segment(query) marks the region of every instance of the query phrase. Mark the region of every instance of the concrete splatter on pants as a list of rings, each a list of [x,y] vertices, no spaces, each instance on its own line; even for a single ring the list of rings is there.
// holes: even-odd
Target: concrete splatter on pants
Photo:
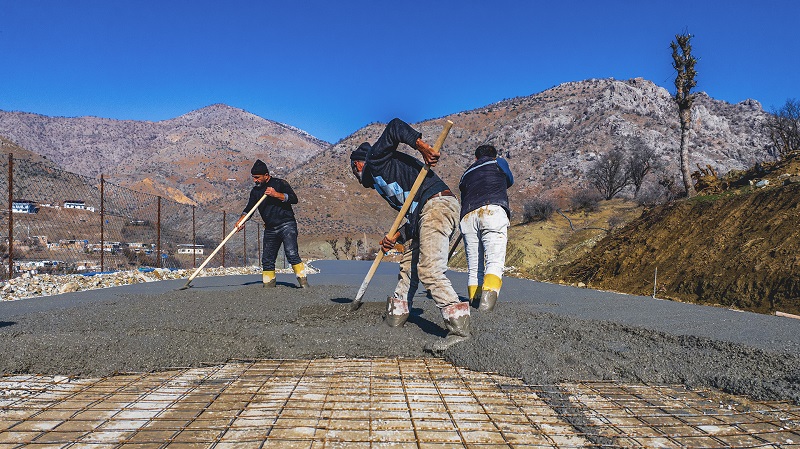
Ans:
[[[459,302],[460,300],[450,281],[446,276],[450,239],[454,232],[460,211],[459,201],[455,197],[444,196],[429,199],[425,204],[420,213],[419,230],[419,238],[405,243],[405,249],[400,264],[399,280],[394,293],[395,298],[404,299],[409,302],[416,292],[419,282],[430,292],[436,304],[440,309]]]
[[[479,208],[465,215],[460,222],[460,230],[463,237],[468,266],[468,287],[480,286],[484,290],[499,291],[501,285],[505,262],[509,219],[504,208],[497,205],[488,205]]]

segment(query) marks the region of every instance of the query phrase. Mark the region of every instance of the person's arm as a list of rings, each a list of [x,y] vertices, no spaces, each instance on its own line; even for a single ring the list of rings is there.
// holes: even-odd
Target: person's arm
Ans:
[[[277,199],[283,202],[290,204],[298,204],[298,199],[296,195],[290,186],[287,181],[281,181],[276,189],[272,187],[266,187],[265,194],[269,196]]]
[[[374,164],[381,165],[391,158],[401,142],[414,148],[417,149],[417,141],[421,140],[422,134],[400,119],[396,118],[389,122],[381,135],[373,146],[369,154],[370,161]]]
[[[241,230],[243,226],[245,221],[244,219],[248,212],[253,208],[260,198],[261,195],[254,189],[251,189],[249,199],[247,204],[234,226],[237,230],[237,232]]]
[[[506,177],[507,184],[507,188],[510,188],[514,183],[514,179],[509,166],[506,160],[499,156],[496,160],[498,166],[504,173]]]

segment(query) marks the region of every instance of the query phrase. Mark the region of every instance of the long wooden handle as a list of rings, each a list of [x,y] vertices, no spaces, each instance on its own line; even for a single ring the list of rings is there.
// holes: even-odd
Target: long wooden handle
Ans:
[[[237,231],[236,225],[234,228],[223,240],[216,248],[206,259],[194,272],[188,279],[186,284],[183,288],[188,287],[191,282],[198,274],[217,253],[226,243]],[[267,196],[266,192],[251,209],[245,216],[241,223],[246,222],[257,209]]]
[[[430,165],[425,164],[420,171],[399,212],[387,235],[392,236],[396,233],[399,228],[401,223],[430,169]],[[366,291],[368,285],[383,257],[382,251],[377,255],[360,287],[358,292],[351,306],[351,310],[355,310],[359,308],[361,304],[361,300]],[[453,125],[453,121],[447,120],[443,129],[433,147],[434,153],[439,153],[450,130]]]

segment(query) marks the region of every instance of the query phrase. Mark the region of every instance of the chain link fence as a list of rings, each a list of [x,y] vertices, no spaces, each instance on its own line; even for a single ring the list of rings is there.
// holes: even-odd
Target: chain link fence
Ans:
[[[135,191],[106,181],[103,176],[97,179],[53,168],[45,163],[22,159],[18,161],[11,154],[0,164],[0,192],[7,192],[0,220],[0,277],[9,279],[28,272],[60,274],[101,272],[149,268],[191,269],[199,267],[231,231],[241,211],[219,212],[177,202],[168,198]],[[229,240],[205,267],[260,265],[263,224],[260,220],[250,220],[241,231]]]

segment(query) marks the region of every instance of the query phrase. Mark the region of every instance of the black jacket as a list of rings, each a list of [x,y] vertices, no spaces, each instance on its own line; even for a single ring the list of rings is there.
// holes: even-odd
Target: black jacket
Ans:
[[[400,210],[424,164],[412,156],[397,150],[401,142],[416,149],[416,142],[422,135],[400,119],[394,118],[387,126],[382,134],[367,154],[361,181],[364,187],[372,187],[396,210]],[[401,228],[401,242],[418,235],[418,223],[420,211],[429,197],[450,188],[432,171],[429,171],[418,191],[406,215],[408,223]]]
[[[507,189],[513,185],[513,177],[505,160],[501,158],[494,159],[489,157],[484,157],[479,159],[467,169],[460,180],[459,187],[461,194],[461,208],[460,219],[472,211],[486,205],[498,205],[503,207],[510,218],[510,210]]]
[[[298,203],[298,198],[287,181],[272,176],[267,183],[255,186],[251,189],[248,203],[241,215],[246,215],[255,205],[264,194],[267,187],[273,187],[276,191],[288,195],[285,202],[273,197],[268,197],[259,205],[258,210],[267,228],[272,228],[290,221],[295,221],[295,217],[291,205]]]

